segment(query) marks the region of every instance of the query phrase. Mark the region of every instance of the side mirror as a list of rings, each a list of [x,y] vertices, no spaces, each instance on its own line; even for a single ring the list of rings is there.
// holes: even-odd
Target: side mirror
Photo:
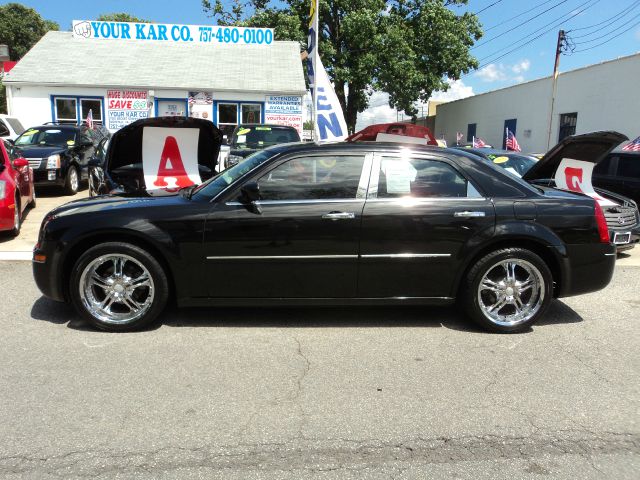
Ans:
[[[13,163],[14,168],[18,168],[27,167],[29,166],[29,162],[24,158],[18,158],[14,160]]]
[[[259,184],[256,182],[250,182],[241,187],[241,201],[249,206],[252,212],[260,214],[262,211],[261,207],[256,203],[260,198]]]

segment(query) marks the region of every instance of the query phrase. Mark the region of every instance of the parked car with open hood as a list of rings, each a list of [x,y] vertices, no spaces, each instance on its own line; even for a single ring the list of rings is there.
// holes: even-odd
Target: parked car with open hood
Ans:
[[[88,179],[88,164],[93,155],[100,140],[107,134],[105,130],[93,131],[85,125],[81,125],[51,123],[26,129],[15,141],[15,145],[22,151],[34,172],[35,186],[55,186],[63,188],[66,194],[72,195],[78,192],[82,181]]]
[[[43,221],[34,253],[34,277],[44,296],[73,304],[84,319],[97,328],[118,331],[142,328],[160,315],[170,295],[181,306],[263,305],[444,305],[459,300],[473,320],[492,331],[509,332],[525,330],[543,315],[553,298],[601,290],[610,282],[615,264],[615,253],[600,206],[589,196],[548,187],[536,188],[500,168],[461,150],[377,142],[345,142],[324,144],[298,143],[266,148],[196,187],[181,188],[178,195],[129,197],[112,195],[71,202],[50,212]]]
[[[592,186],[592,172],[595,166],[605,158],[620,143],[627,140],[626,136],[617,132],[605,131],[571,136],[564,139],[543,156],[522,178],[536,186],[547,185],[585,193],[596,199],[602,208],[607,222],[611,239],[619,251],[630,249],[640,241],[640,217],[636,203],[628,198],[613,192]]]
[[[109,140],[105,139],[99,144],[95,154],[90,163],[90,196],[112,193],[135,195],[147,195],[159,187],[152,181],[163,170],[166,177],[170,179],[181,173],[176,173],[179,168],[184,168],[186,175],[185,181],[190,185],[203,182],[215,175],[215,169],[219,151],[222,141],[222,132],[211,122],[205,119],[173,117],[157,117],[138,120],[119,130]],[[173,191],[181,187],[178,180]],[[151,180],[152,184],[147,184],[147,180]]]

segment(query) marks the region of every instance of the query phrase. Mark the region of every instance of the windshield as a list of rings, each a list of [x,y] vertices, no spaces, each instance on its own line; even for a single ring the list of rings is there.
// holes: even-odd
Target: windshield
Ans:
[[[277,148],[273,149],[269,149],[255,153],[242,162],[228,169],[206,181],[195,189],[191,198],[205,198],[210,199],[215,197],[231,184],[267,160],[280,153],[280,149]]]
[[[26,131],[15,140],[15,145],[28,146],[48,146],[65,147],[73,146],[75,143],[76,132],[70,129],[48,128],[42,128],[40,129],[30,129]]]
[[[278,144],[295,142],[299,142],[300,138],[296,130],[292,128],[250,125],[248,126],[240,126],[233,135],[231,142],[231,148],[240,150],[245,149],[260,149]]]

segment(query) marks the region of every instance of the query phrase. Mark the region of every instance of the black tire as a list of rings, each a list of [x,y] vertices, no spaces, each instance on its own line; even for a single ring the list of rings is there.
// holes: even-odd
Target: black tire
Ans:
[[[528,330],[546,311],[553,298],[553,276],[548,266],[542,258],[530,250],[519,248],[505,248],[490,253],[476,261],[469,271],[463,284],[461,300],[468,316],[480,326],[492,332],[507,333],[514,333]],[[502,311],[505,317],[504,321],[490,318],[492,312],[486,313],[480,303],[485,301],[490,304],[494,301],[498,304],[502,294],[504,299],[514,298],[513,290],[507,291],[509,284],[501,283],[500,293],[495,293],[488,289],[480,289],[480,284],[486,274],[492,275],[501,271],[501,262],[514,261],[518,265],[515,277],[523,278],[523,274],[528,274],[537,281],[538,288],[527,293],[523,291],[523,296],[516,294],[520,302],[528,296],[537,310],[533,309],[530,316],[526,315],[519,319],[509,316],[510,310],[515,317],[517,311],[516,306],[510,302],[493,312],[496,316]],[[513,324],[509,323],[508,318],[513,318]],[[507,296],[510,291],[512,296]],[[534,291],[537,292],[534,299]]]
[[[64,191],[66,195],[74,195],[79,192],[80,186],[80,175],[76,166],[72,165],[68,168],[65,180]],[[75,176],[75,182],[74,179],[74,174]]]
[[[131,244],[119,242],[108,242],[94,246],[81,255],[71,270],[69,290],[72,303],[80,315],[91,325],[102,330],[115,332],[139,330],[151,324],[163,310],[167,302],[169,290],[169,285],[166,273],[158,261],[142,248]],[[111,255],[115,256],[122,255],[132,258],[136,262],[130,262],[129,268],[135,267],[137,262],[146,269],[152,281],[150,288],[153,292],[153,296],[146,311],[141,317],[120,323],[114,323],[114,321],[106,321],[93,313],[88,306],[90,301],[82,298],[86,296],[83,281],[83,272],[90,270],[89,266],[94,264],[100,258]],[[97,292],[107,292],[99,287]],[[114,301],[112,305],[125,303]]]
[[[20,202],[18,197],[16,195],[14,202],[15,207],[14,212],[14,226],[10,233],[12,236],[17,237],[20,233],[22,221],[21,208]]]

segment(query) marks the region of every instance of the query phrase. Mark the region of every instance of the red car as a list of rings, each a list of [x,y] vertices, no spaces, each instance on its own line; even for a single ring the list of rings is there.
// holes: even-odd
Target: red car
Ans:
[[[21,222],[27,207],[35,208],[36,199],[33,181],[33,172],[27,160],[22,157],[18,149],[8,142],[3,140],[0,144],[0,231],[10,231],[14,236],[19,234]]]
[[[389,135],[411,137],[421,139],[428,145],[438,145],[436,140],[429,128],[424,126],[401,122],[396,123],[376,124],[367,127],[360,131],[353,134],[346,139],[347,142],[364,141],[375,141],[377,140],[390,141]],[[379,139],[378,134],[383,134]]]

